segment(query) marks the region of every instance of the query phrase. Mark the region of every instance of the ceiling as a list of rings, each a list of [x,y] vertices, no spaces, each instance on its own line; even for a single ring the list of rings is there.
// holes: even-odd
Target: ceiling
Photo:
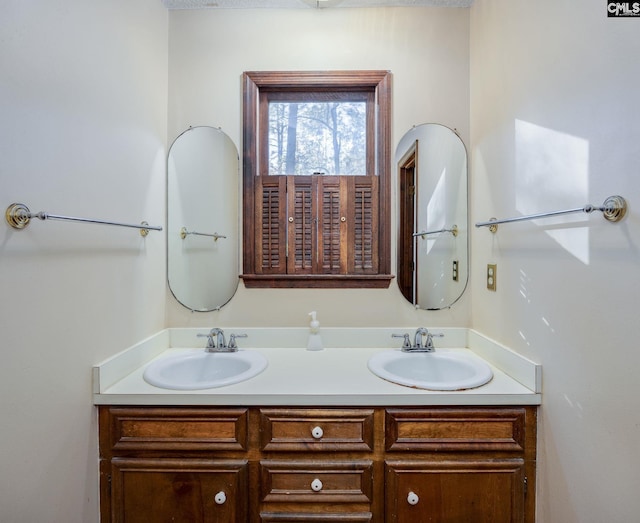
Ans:
[[[289,8],[294,9],[298,8],[357,7],[390,7],[399,6],[418,7],[427,6],[450,7],[470,7],[474,0],[162,0],[167,9],[199,9],[203,8],[224,9],[234,8],[239,9],[270,8]]]

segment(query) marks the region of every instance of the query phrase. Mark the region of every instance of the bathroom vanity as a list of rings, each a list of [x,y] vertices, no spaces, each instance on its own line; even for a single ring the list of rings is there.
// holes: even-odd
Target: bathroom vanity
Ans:
[[[493,380],[482,387],[461,391],[439,392],[402,387],[376,377],[365,367],[368,358],[386,347],[349,348],[334,345],[354,343],[344,332],[323,331],[326,350],[315,353],[295,348],[297,332],[292,332],[291,348],[270,343],[270,333],[259,337],[265,346],[258,349],[269,359],[269,368],[251,380],[219,389],[180,391],[155,388],[143,381],[142,372],[148,361],[182,350],[189,329],[161,333],[94,368],[94,399],[99,411],[101,495],[101,520],[117,522],[399,522],[535,522],[536,409],[540,401],[540,367],[466,329],[445,329],[452,345],[472,348],[492,364]]]

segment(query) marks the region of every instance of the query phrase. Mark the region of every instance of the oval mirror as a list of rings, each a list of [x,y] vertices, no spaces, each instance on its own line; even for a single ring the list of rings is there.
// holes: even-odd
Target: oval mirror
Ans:
[[[238,205],[239,159],[237,150],[231,139],[220,129],[202,126],[190,128],[178,136],[169,149],[167,169],[167,264],[168,284],[175,298],[183,305],[193,311],[210,311],[218,309],[229,301],[235,293],[239,283],[239,218]]]
[[[468,242],[467,153],[463,142],[453,130],[440,124],[423,124],[413,128],[403,136],[398,145],[395,158],[398,172],[399,188],[399,225],[397,247],[397,278],[400,289],[405,298],[418,308],[431,310],[451,307],[463,294],[468,280]]]

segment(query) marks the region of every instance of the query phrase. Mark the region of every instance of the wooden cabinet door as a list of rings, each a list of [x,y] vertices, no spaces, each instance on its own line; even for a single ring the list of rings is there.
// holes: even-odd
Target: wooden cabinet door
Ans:
[[[239,460],[231,461],[191,459],[163,459],[113,458],[111,462],[112,514],[111,522],[116,523],[235,523],[247,521],[247,462]]]
[[[524,464],[522,460],[515,460],[409,461],[387,462],[385,475],[386,485],[386,523],[524,523]]]

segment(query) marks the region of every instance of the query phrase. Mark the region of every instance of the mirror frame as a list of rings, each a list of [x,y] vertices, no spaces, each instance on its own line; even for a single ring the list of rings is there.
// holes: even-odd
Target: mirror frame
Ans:
[[[169,290],[178,303],[193,312],[208,312],[219,310],[231,300],[236,293],[239,285],[240,255],[240,204],[239,200],[240,188],[240,160],[237,147],[231,138],[220,127],[206,126],[193,126],[180,133],[173,141],[167,152],[166,195],[167,243],[166,247],[167,283]],[[221,158],[205,158],[209,163],[206,169],[211,171],[212,176],[225,181],[221,189],[219,181],[213,180],[208,188],[200,187],[189,190],[201,199],[197,202],[189,202],[189,208],[205,209],[210,208],[223,218],[227,216],[226,225],[215,227],[216,230],[199,230],[199,224],[191,225],[183,219],[178,223],[173,223],[172,210],[172,185],[178,185],[172,178],[180,178],[179,174],[174,174],[176,167],[172,163],[171,153],[178,142],[194,132],[206,130],[218,133],[223,140],[217,148],[234,147],[232,152],[229,148]],[[182,288],[178,289],[172,273],[172,245],[180,245],[183,250],[185,243],[191,235],[208,237],[195,240],[202,242],[226,242],[233,242],[222,261],[225,266],[233,266],[233,275],[227,276],[235,279],[235,284],[231,283],[224,288],[224,296],[214,305],[200,302],[189,304],[190,298]],[[207,275],[214,275],[216,270],[215,257],[208,260],[203,258],[200,251],[200,259],[196,261],[199,268],[211,261],[211,266],[206,267]],[[220,172],[229,162],[234,162],[234,172]],[[225,188],[233,187],[235,196],[229,198],[225,193]],[[185,265],[181,268],[191,278],[193,268]],[[203,152],[212,155],[216,149],[213,145],[210,150],[203,148]],[[205,135],[202,140],[207,141],[209,137]],[[211,288],[211,281],[208,289],[214,292]],[[219,235],[212,238],[207,236]],[[223,180],[226,175],[229,179]]]
[[[462,285],[461,290],[444,305],[435,307],[427,306],[420,306],[418,296],[414,296],[413,302],[407,299],[415,308],[423,310],[441,310],[450,308],[461,299],[467,289],[469,280],[470,248],[469,219],[469,161],[467,148],[456,129],[451,128],[445,125],[436,123],[425,123],[415,125],[402,136],[398,142],[395,153],[394,161],[397,177],[397,186],[398,194],[397,199],[398,209],[396,214],[398,221],[396,243],[396,264],[398,288],[401,292],[402,296],[406,298],[402,288],[401,265],[405,259],[402,253],[402,234],[408,232],[403,228],[402,213],[403,215],[402,193],[403,175],[401,170],[410,168],[409,161],[414,154],[416,165],[420,163],[419,149],[420,151],[419,136],[411,141],[411,133],[416,134],[420,128],[424,128],[428,126],[435,126],[448,130],[459,140],[465,155],[464,161],[465,165],[465,178],[464,182],[465,196],[464,202],[466,211],[464,222],[455,224],[458,228],[456,238],[460,238],[462,234],[466,236],[464,243],[466,251],[466,259],[458,261],[458,277]],[[416,258],[415,254],[417,239],[413,243],[411,262],[414,263]],[[454,224],[446,224],[445,227],[453,226]],[[461,270],[464,266],[464,274]],[[412,224],[411,229],[415,228]]]

